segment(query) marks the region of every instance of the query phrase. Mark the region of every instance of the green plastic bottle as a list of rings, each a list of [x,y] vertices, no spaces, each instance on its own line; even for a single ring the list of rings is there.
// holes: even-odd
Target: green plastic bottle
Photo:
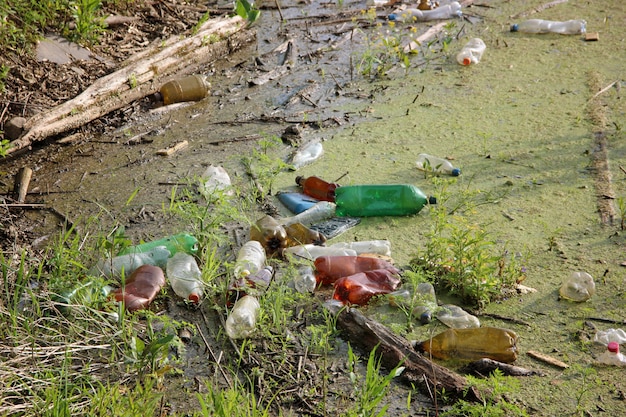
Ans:
[[[389,184],[387,185],[360,185],[339,187],[335,190],[336,200],[336,216],[345,216],[364,217],[371,216],[403,216],[416,214],[427,204],[436,204],[436,198],[428,197],[418,188],[410,184]]]
[[[148,242],[138,245],[128,247],[122,250],[118,255],[122,255],[132,253],[141,253],[149,251],[158,246],[165,246],[170,252],[171,256],[175,255],[178,252],[184,252],[191,255],[195,255],[198,250],[198,241],[194,236],[184,233],[167,237],[154,241]]]

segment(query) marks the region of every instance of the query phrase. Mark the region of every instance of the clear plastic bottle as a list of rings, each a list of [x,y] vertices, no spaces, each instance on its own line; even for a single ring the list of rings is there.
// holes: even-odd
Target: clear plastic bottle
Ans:
[[[315,259],[314,264],[316,280],[320,285],[330,285],[336,282],[340,278],[362,272],[385,269],[395,274],[399,274],[400,270],[387,261],[379,258],[359,256],[323,256]]]
[[[232,188],[232,183],[230,177],[225,169],[221,166],[210,165],[203,174],[199,186],[199,192],[209,201],[221,194],[228,196],[234,195],[234,191]]]
[[[102,276],[113,279],[119,279],[122,275],[129,276],[141,265],[152,265],[164,268],[170,255],[169,250],[164,246],[158,246],[146,252],[132,253],[116,256],[112,258],[99,260],[89,271],[88,274],[94,276]]]
[[[570,276],[562,285],[559,292],[561,297],[572,301],[581,302],[589,300],[595,293],[595,284],[591,275],[585,272],[579,271],[572,273]]]
[[[312,266],[303,266],[298,269],[297,273],[294,279],[294,287],[299,293],[306,294],[314,292],[317,285],[317,283]]]
[[[369,240],[367,241],[341,242],[334,243],[328,247],[333,248],[341,248],[352,249],[356,251],[357,255],[362,254],[376,254],[386,256],[391,256],[391,242],[388,240]]]
[[[198,101],[206,97],[210,88],[210,84],[206,76],[200,75],[192,75],[178,79],[172,80],[166,83],[160,88],[160,94],[164,105],[175,103],[190,101]]]
[[[434,288],[429,282],[419,283],[414,291],[410,285],[404,286],[400,289],[389,294],[389,302],[391,306],[398,307],[408,307],[413,306],[413,316],[418,318],[421,324],[426,324],[432,322],[432,316],[438,309],[436,294]]]
[[[254,240],[259,241],[264,248],[267,257],[271,257],[282,254],[282,250],[286,247],[287,239],[287,233],[285,229],[277,220],[267,214],[250,227],[250,240]]]
[[[179,252],[167,261],[166,273],[172,288],[177,295],[196,304],[199,302],[203,294],[203,284],[201,278],[201,272],[194,257],[185,253]]]
[[[416,162],[417,169],[422,171],[435,173],[440,174],[445,174],[453,176],[459,176],[461,172],[460,169],[455,167],[449,160],[442,158],[423,153],[418,155]]]
[[[415,348],[420,351],[428,353],[439,359],[464,359],[475,360],[486,358],[510,364],[516,360],[518,352],[517,345],[517,335],[512,331],[506,329],[491,327],[479,327],[466,329],[455,329],[451,328],[427,340],[417,344]]]
[[[586,20],[553,21],[540,19],[530,19],[517,24],[513,24],[510,29],[511,32],[520,32],[538,34],[549,33],[553,33],[567,35],[571,35],[582,34],[586,32]]]
[[[336,211],[336,204],[331,202],[324,201],[320,201],[310,208],[294,216],[282,218],[280,221],[281,224],[286,225],[297,223],[301,223],[305,225],[310,225],[317,222],[328,219],[334,216]]]
[[[418,188],[411,184],[387,184],[383,185],[365,185],[343,186],[336,189],[336,214],[339,216],[352,216],[356,217],[379,216],[404,216],[416,214],[427,204],[435,204],[437,200],[433,197],[428,197]]]
[[[612,342],[616,342],[620,344],[626,343],[626,332],[622,329],[614,329],[612,328],[605,331],[599,331],[595,334],[594,339],[595,343],[600,343],[604,345],[608,345],[608,343]]]
[[[598,358],[598,362],[602,364],[614,366],[618,366],[622,367],[626,366],[626,358],[619,350],[619,344],[616,342],[610,342],[607,346],[607,350],[602,353]]]
[[[321,142],[316,140],[309,143],[305,145],[301,148],[297,150],[294,154],[291,159],[291,164],[295,170],[296,170],[310,164],[322,156],[324,152],[323,146]]]
[[[473,38],[465,44],[461,50],[456,57],[457,62],[461,65],[468,66],[473,64],[477,64],[481,60],[482,56],[486,49],[485,43],[479,38]]]
[[[289,255],[301,258],[303,259],[314,260],[322,256],[357,256],[356,250],[351,249],[321,246],[310,244],[302,245],[289,247],[284,250],[284,256]]]
[[[249,295],[260,296],[267,290],[273,278],[274,271],[272,266],[267,265],[258,271],[245,277],[235,279],[229,286],[227,300],[228,305],[231,305],[244,295]]]
[[[458,306],[450,304],[446,304],[438,308],[436,315],[436,318],[447,326],[453,328],[459,329],[474,328],[480,327],[480,322],[478,318],[468,313]]]
[[[359,305],[366,305],[373,296],[388,294],[394,291],[400,283],[399,276],[393,271],[386,269],[377,269],[361,272],[340,278],[335,283],[335,290],[333,296],[334,299],[342,302]]]
[[[328,182],[316,176],[302,177],[304,176],[297,176],[295,180],[297,185],[301,187],[304,193],[318,200],[333,202],[335,201],[335,191],[339,186],[339,184]]]
[[[125,308],[129,311],[134,311],[147,308],[151,302],[155,299],[166,282],[162,269],[158,267],[150,265],[142,265],[133,272],[121,288],[116,289],[113,293],[117,302],[124,302]]]
[[[226,320],[225,327],[228,336],[233,339],[240,339],[249,337],[253,333],[256,328],[256,322],[260,308],[260,304],[255,296],[247,295],[237,300]]]
[[[148,242],[137,245],[128,247],[121,251],[118,255],[122,255],[132,253],[148,252],[158,246],[165,246],[169,251],[171,255],[173,255],[180,251],[193,255],[197,254],[198,248],[198,240],[190,234],[183,233]]]
[[[241,278],[255,273],[262,269],[266,262],[266,254],[264,249],[260,242],[253,240],[247,242],[239,249],[234,267],[234,274],[236,278]]]
[[[393,13],[388,16],[389,20],[394,21],[406,22],[419,21],[424,21],[444,19],[448,19],[462,16],[461,6],[460,3],[455,1],[429,10],[421,10],[417,8],[408,8],[397,13]]]

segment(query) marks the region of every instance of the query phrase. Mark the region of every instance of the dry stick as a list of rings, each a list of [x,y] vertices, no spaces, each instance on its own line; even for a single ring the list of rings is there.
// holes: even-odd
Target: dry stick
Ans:
[[[225,372],[220,363],[216,357],[210,345],[204,335],[199,325],[196,323],[196,327],[208,350],[217,366],[231,389],[233,388],[232,382],[231,381]],[[204,317],[204,313],[202,313],[203,315]]]
[[[24,203],[32,175],[32,169],[25,167],[21,167],[15,179],[14,188],[14,193],[18,195],[17,200],[18,203]]]
[[[549,3],[544,4],[537,7],[528,11],[521,12],[515,15],[510,16],[510,18],[515,18],[524,17],[528,15],[540,12],[547,9],[555,6],[559,4],[565,3],[569,0],[556,0]]]
[[[557,359],[553,358],[549,356],[536,351],[527,351],[527,355],[551,365],[558,367],[562,369],[566,369],[569,368],[569,365]]]
[[[617,83],[621,81],[620,80],[616,80],[605,87],[592,96],[588,101],[589,102],[590,102],[600,95],[607,91],[611,88]]]

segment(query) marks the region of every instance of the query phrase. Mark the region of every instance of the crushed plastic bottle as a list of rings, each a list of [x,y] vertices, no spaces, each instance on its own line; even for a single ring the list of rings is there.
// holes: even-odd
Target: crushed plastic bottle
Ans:
[[[239,249],[234,266],[234,276],[237,278],[241,278],[255,273],[262,269],[266,262],[266,254],[264,249],[260,242],[253,240],[247,242]]]
[[[187,299],[193,303],[198,304],[203,294],[203,285],[201,277],[201,272],[194,257],[180,251],[167,261],[166,273],[172,288],[177,295],[182,298]]]
[[[159,293],[162,287],[166,285],[165,277],[161,268],[150,265],[142,265],[133,272],[121,288],[114,290],[113,294],[117,302],[124,302],[125,308],[129,311],[134,311],[147,308]]]
[[[141,265],[152,265],[164,268],[170,255],[170,251],[164,246],[158,246],[146,252],[131,253],[117,256],[109,259],[100,259],[87,273],[92,276],[103,276],[112,279],[120,279],[122,275],[129,276]]]
[[[335,281],[335,290],[333,296],[334,299],[342,302],[359,305],[366,305],[373,296],[388,294],[394,291],[400,283],[398,275],[392,271],[387,269],[377,269],[358,273],[340,278]]]
[[[210,165],[202,175],[199,186],[199,191],[207,201],[211,201],[220,195],[229,196],[233,196],[234,194],[230,177],[226,170],[221,166]]]
[[[296,275],[294,278],[294,286],[296,290],[300,293],[304,294],[313,293],[317,285],[317,283],[312,266],[301,266],[298,270]]]
[[[206,76],[200,75],[192,75],[182,78],[169,81],[162,86],[159,92],[164,105],[170,105],[168,104],[190,101],[199,101],[206,97],[210,88],[210,84]]]
[[[417,21],[426,21],[433,20],[448,19],[462,16],[461,4],[455,1],[429,10],[421,10],[418,8],[406,8],[405,10],[395,13],[390,14],[388,17],[390,21],[408,22]]]
[[[447,326],[452,328],[463,329],[480,327],[480,322],[478,318],[468,313],[458,306],[450,304],[446,304],[439,308],[436,314],[436,318]]]
[[[297,150],[294,154],[291,159],[291,164],[295,170],[299,169],[305,166],[310,164],[322,156],[324,152],[323,146],[321,142],[316,140],[305,145],[301,148]]]
[[[316,280],[320,285],[329,285],[334,283],[340,278],[359,273],[374,270],[380,270],[384,269],[389,271],[393,274],[399,274],[400,270],[387,261],[379,258],[359,256],[323,256],[315,259],[314,264]]]
[[[460,65],[467,66],[479,63],[486,49],[486,46],[483,40],[479,38],[473,38],[465,44],[465,45],[457,55],[456,58],[457,61]]]
[[[423,342],[416,344],[415,348],[432,356],[439,359],[460,359],[475,360],[486,358],[510,364],[516,360],[518,352],[517,345],[517,336],[513,331],[505,329],[492,327],[477,327],[479,328],[457,329],[450,328]]]
[[[430,283],[425,282],[418,284],[414,291],[410,285],[404,286],[400,289],[389,294],[389,301],[391,306],[398,307],[408,307],[413,306],[412,315],[418,318],[421,324],[431,323],[433,314],[437,312],[438,308],[436,296],[434,288]]]
[[[460,169],[455,167],[449,160],[442,158],[423,153],[418,155],[416,162],[417,169],[426,172],[430,172],[438,174],[445,174],[453,176],[459,176],[461,172]]]
[[[553,33],[567,35],[571,35],[582,34],[586,32],[586,21],[584,20],[553,21],[540,19],[530,19],[520,23],[511,25],[510,32],[520,32],[538,34]]]
[[[599,331],[595,334],[594,338],[594,342],[602,344],[607,345],[611,342],[617,342],[618,344],[622,344],[626,343],[626,332],[622,329],[614,329],[612,328],[605,331]]]
[[[274,272],[273,267],[267,265],[255,273],[234,280],[229,286],[227,299],[228,304],[231,305],[245,295],[261,296],[268,288],[272,281]]]
[[[288,255],[304,259],[314,260],[322,256],[357,256],[357,252],[351,249],[322,246],[309,244],[305,245],[300,245],[286,248],[284,251],[284,256],[288,256]]]
[[[620,352],[619,348],[619,344],[616,342],[610,342],[607,346],[607,350],[602,353],[598,358],[597,361],[602,364],[606,365],[623,367],[626,366],[626,357]]]
[[[140,244],[138,245],[128,247],[122,250],[118,255],[122,255],[130,253],[138,253],[147,252],[158,246],[165,246],[169,251],[172,256],[178,252],[184,252],[194,256],[198,250],[198,240],[190,234],[182,233],[157,240]]]
[[[562,285],[559,292],[561,297],[572,301],[581,302],[589,300],[595,293],[595,284],[591,275],[585,272],[578,271],[572,273],[570,276]]]
[[[275,219],[267,214],[250,227],[250,240],[254,240],[259,241],[265,250],[267,257],[272,257],[281,254],[287,243],[287,233],[284,227]]]
[[[280,224],[287,225],[294,223],[301,223],[305,225],[310,225],[335,216],[336,204],[331,202],[321,201],[310,208],[294,216],[280,219]]]
[[[253,334],[255,329],[259,310],[260,310],[260,305],[256,297],[249,295],[247,295],[237,300],[226,320],[225,327],[228,336],[232,339],[239,339],[246,338]]]
[[[336,189],[336,215],[341,216],[366,217],[371,216],[406,216],[416,214],[427,204],[436,204],[436,198],[428,197],[418,188],[411,184],[385,184],[383,185],[365,185],[343,186]]]
[[[339,186],[339,184],[328,182],[316,176],[302,177],[304,176],[297,176],[295,180],[297,185],[299,185],[302,189],[304,194],[308,195],[318,200],[333,202],[335,201],[335,191]]]

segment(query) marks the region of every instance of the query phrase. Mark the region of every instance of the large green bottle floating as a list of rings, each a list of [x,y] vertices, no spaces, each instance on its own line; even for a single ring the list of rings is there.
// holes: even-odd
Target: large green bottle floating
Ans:
[[[122,255],[130,253],[141,253],[149,251],[158,246],[165,246],[170,251],[171,257],[178,252],[184,252],[194,256],[198,250],[198,240],[190,234],[183,233],[170,236],[157,240],[133,246],[128,247],[122,250],[118,255]]]
[[[410,184],[381,184],[379,185],[359,185],[338,187],[335,191],[336,201],[336,216],[343,216],[365,217],[372,216],[403,216],[416,214],[427,204],[436,204],[436,198],[428,197],[418,188]]]

